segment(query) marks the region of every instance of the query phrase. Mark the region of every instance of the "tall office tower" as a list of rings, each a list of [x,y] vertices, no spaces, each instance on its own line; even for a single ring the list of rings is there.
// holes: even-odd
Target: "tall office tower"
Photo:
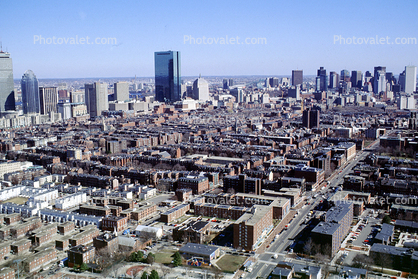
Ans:
[[[329,88],[333,89],[337,88],[339,84],[338,75],[336,72],[332,71],[330,73],[329,84]]]
[[[127,82],[116,82],[118,83],[114,83],[114,100],[117,101],[124,101],[129,100],[129,83]]]
[[[303,127],[312,128],[319,127],[320,119],[320,114],[319,110],[313,110],[309,108],[303,111],[302,121],[302,125]]]
[[[303,83],[303,70],[292,70],[292,85],[295,86]]]
[[[328,87],[328,77],[324,68],[325,67],[320,67],[317,72],[316,86],[317,92],[319,88],[319,91],[326,91]],[[319,80],[318,78],[319,76]],[[319,81],[319,85],[318,83]]]
[[[58,94],[57,87],[39,87],[40,103],[40,110],[41,114],[46,115],[50,113],[48,112],[53,112],[57,113],[58,111],[57,107],[58,101]]]
[[[351,83],[352,87],[361,88],[362,86],[362,72],[360,71],[352,71],[351,78]]]
[[[230,87],[234,86],[234,82],[232,78],[231,77],[228,81],[228,86]]]
[[[288,97],[293,98],[297,99],[295,100],[299,100],[301,99],[300,96],[300,85],[296,85],[298,86],[291,86],[288,90]]]
[[[223,89],[229,89],[228,83],[228,79],[223,79]]]
[[[204,79],[200,77],[194,81],[193,86],[193,99],[198,100],[204,101],[208,101],[209,99],[209,87],[208,82]]]
[[[381,93],[382,92],[386,92],[386,72],[382,70],[377,70],[375,75],[373,79],[374,80],[373,87],[373,91],[376,95]]]
[[[265,79],[265,87],[267,88],[271,87],[272,82],[271,81],[272,78],[269,77]]]
[[[22,77],[21,82],[22,98],[23,110],[24,114],[37,113],[41,113],[40,105],[40,101],[38,81],[35,75],[32,70],[27,70]]]
[[[181,100],[181,75],[180,52],[176,51],[167,51],[163,52],[155,52],[155,96],[157,101],[170,103]]]
[[[85,84],[85,100],[87,107],[87,111],[90,115],[91,118],[101,115],[102,111],[108,110],[108,87],[106,83],[96,82],[92,84]]]
[[[275,88],[279,86],[279,79],[276,77],[274,77],[270,79],[270,86],[274,88]]]
[[[341,72],[341,76],[340,74],[341,81],[349,82],[350,80],[350,72],[348,70],[344,69]]]
[[[382,72],[386,73],[386,67],[384,66],[378,66],[374,67],[374,77],[376,77],[378,71],[384,71]]]
[[[401,91],[411,94],[416,91],[416,80],[417,70],[416,66],[406,66],[404,71],[400,74],[399,78],[399,82],[401,86]]]
[[[12,58],[10,58],[10,53],[6,52],[0,51],[0,114],[8,110],[15,110],[15,99],[14,90],[13,73],[13,69]]]

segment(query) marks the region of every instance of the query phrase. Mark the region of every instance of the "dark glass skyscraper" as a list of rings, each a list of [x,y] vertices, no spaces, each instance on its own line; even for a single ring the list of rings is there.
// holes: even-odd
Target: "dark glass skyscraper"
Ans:
[[[176,51],[167,51],[163,52],[155,52],[155,96],[157,101],[162,102],[170,103],[181,100],[181,75],[180,68],[181,70],[180,59],[180,52]]]
[[[303,70],[292,70],[292,85],[294,86],[299,85],[303,83]]]
[[[27,70],[22,77],[21,82],[22,96],[23,110],[24,114],[37,113],[41,113],[40,106],[40,101],[38,81],[35,75],[31,70]]]
[[[9,53],[7,52],[0,51],[0,113],[9,110],[15,110],[15,99],[14,90],[13,73],[13,69],[12,60]]]

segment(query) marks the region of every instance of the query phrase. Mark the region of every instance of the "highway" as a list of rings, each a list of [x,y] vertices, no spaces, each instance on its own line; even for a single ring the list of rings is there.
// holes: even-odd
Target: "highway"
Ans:
[[[366,158],[369,153],[368,151],[360,151],[351,161],[346,163],[343,167],[335,171],[333,175],[327,180],[331,183],[323,190],[318,189],[318,192],[311,192],[307,194],[308,197],[316,193],[320,194],[315,198],[311,197],[313,199],[310,205],[305,205],[299,210],[299,214],[292,221],[288,229],[283,231],[278,237],[263,254],[257,254],[257,262],[253,265],[251,273],[248,273],[244,278],[267,278],[272,271],[276,266],[278,262],[282,261],[286,258],[287,254],[285,250],[293,241],[294,238],[304,229],[306,225],[302,224],[309,212],[315,208],[322,199],[322,195],[326,193],[330,187],[336,187],[343,183],[343,177],[351,172],[351,171],[358,163],[360,161]],[[368,149],[373,148],[380,141],[375,141]],[[278,258],[274,260],[273,255],[278,253]]]

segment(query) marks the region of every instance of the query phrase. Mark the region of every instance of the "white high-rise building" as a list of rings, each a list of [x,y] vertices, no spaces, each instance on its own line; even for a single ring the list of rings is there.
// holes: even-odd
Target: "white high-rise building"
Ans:
[[[208,101],[209,99],[209,89],[208,82],[204,79],[200,77],[194,81],[193,86],[193,99],[198,100],[204,101]]]
[[[416,82],[417,70],[416,66],[407,66],[406,65],[405,70],[401,75],[404,77],[400,79],[401,86],[401,90],[405,92],[406,93],[411,94],[416,91]]]
[[[382,91],[386,91],[386,75],[385,71],[381,70],[377,70],[376,73],[376,75],[374,77],[374,93],[377,94],[381,93]]]
[[[114,83],[114,100],[117,101],[124,101],[129,100],[129,83],[127,82],[116,82],[118,83]],[[136,89],[135,90],[136,92]]]
[[[399,109],[415,109],[415,106],[416,102],[414,98],[414,96],[408,95],[401,95],[397,101],[397,104]]]

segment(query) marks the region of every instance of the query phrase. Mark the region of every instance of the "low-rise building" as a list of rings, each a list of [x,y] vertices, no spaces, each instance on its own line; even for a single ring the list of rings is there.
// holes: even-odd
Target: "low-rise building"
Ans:
[[[69,267],[80,266],[84,263],[89,263],[94,260],[95,252],[95,248],[96,247],[92,246],[87,247],[83,245],[80,245],[73,247],[67,251],[68,255],[68,265]]]
[[[204,262],[209,263],[220,256],[220,247],[216,246],[209,245],[205,245],[193,243],[188,243],[179,249],[179,253],[185,258],[188,259],[195,258],[199,258],[203,259]]]
[[[186,212],[190,210],[190,204],[182,204],[178,206],[169,210],[164,213],[161,214],[161,218],[160,219],[162,222],[169,223],[179,218],[185,214]]]
[[[57,251],[53,248],[48,248],[44,250],[35,254],[31,255],[24,260],[23,261],[24,268],[26,272],[31,273],[36,271],[44,267],[48,264],[57,260]]]

